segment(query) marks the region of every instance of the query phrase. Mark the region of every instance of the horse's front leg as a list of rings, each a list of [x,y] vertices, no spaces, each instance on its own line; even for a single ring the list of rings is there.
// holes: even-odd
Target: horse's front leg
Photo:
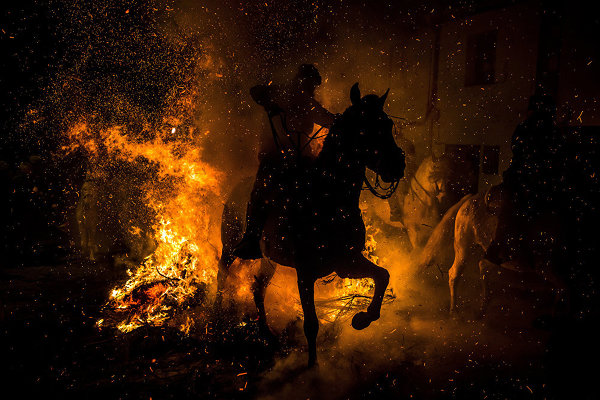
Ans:
[[[362,254],[359,253],[342,259],[337,263],[336,272],[340,277],[355,279],[369,278],[373,279],[375,285],[374,294],[366,312],[360,312],[355,315],[352,320],[352,327],[358,330],[361,330],[367,327],[374,321],[380,318],[380,312],[385,292],[388,285],[390,276],[387,270],[378,266],[365,258]]]
[[[265,307],[265,298],[266,290],[274,275],[275,271],[275,267],[266,257],[261,259],[260,269],[258,273],[255,277],[255,281],[252,285],[252,290],[254,299],[259,315],[259,328],[261,333],[266,339],[275,340],[275,336],[271,331],[268,326]]]
[[[217,284],[217,288],[215,300],[213,306],[215,311],[218,312],[221,310],[222,306],[223,296],[227,278],[229,275],[229,268],[233,263],[235,259],[233,255],[233,248],[230,246],[225,246],[222,251],[222,255],[218,263]]]
[[[319,328],[319,324],[316,312],[314,298],[314,287],[315,279],[308,274],[298,271],[298,285],[300,298],[304,316],[304,330],[306,338],[307,338],[309,355],[308,366],[311,367],[317,364],[316,340]]]

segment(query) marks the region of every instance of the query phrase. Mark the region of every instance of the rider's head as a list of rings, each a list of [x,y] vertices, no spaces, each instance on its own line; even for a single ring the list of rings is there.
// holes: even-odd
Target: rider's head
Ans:
[[[310,95],[314,95],[315,89],[322,83],[322,79],[316,67],[312,64],[301,64],[295,77],[295,78],[301,90],[306,93]]]

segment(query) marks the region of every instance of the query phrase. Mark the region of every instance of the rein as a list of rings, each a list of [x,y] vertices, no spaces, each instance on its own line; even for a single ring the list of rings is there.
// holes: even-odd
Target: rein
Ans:
[[[392,181],[388,187],[384,187],[380,184],[379,175],[380,174],[376,174],[375,185],[371,185],[365,173],[363,180],[367,187],[362,190],[368,190],[375,196],[381,199],[387,199],[391,197],[397,189],[400,179]],[[384,193],[381,193],[376,189],[382,189]]]
[[[383,187],[380,182],[379,178],[379,174],[376,174],[375,185],[371,185],[365,173],[363,177],[363,181],[367,187],[362,190],[368,190],[375,196],[381,199],[389,199],[395,192],[399,184],[400,179],[392,181],[388,187]],[[397,128],[395,123],[393,123],[394,134],[397,134]],[[405,119],[400,117],[392,116],[388,114],[388,116],[393,118],[405,120]],[[376,189],[382,189],[384,193],[381,193]]]
[[[281,111],[275,114],[268,112],[267,113],[269,120],[270,126],[275,144],[277,149],[281,150],[281,146],[279,136],[280,136],[275,127],[272,119],[274,115],[279,115],[281,120],[282,126],[288,138],[297,151],[298,155],[301,155],[314,139],[319,139],[326,136],[328,133],[318,136],[320,132],[325,128],[322,125],[314,134],[310,135],[303,132],[290,130],[287,126],[287,120],[286,122],[285,112]],[[305,136],[309,139],[301,148],[300,144],[300,134]],[[298,137],[298,144],[294,143],[292,138],[292,134],[296,134]]]

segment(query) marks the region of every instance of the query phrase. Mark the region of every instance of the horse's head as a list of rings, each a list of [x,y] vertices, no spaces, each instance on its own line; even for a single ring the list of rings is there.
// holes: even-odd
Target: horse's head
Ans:
[[[429,197],[436,198],[439,203],[444,203],[448,194],[448,185],[451,178],[455,173],[452,160],[448,155],[437,156],[434,154],[424,160],[416,173],[414,178],[427,194]]]
[[[383,181],[388,182],[396,181],[402,178],[404,174],[405,162],[404,152],[396,145],[393,135],[393,122],[382,109],[390,89],[381,97],[371,93],[361,98],[360,90],[357,83],[351,88],[350,95],[352,106],[347,111],[352,113],[353,130],[357,132],[356,141],[356,149],[368,168],[379,174]]]

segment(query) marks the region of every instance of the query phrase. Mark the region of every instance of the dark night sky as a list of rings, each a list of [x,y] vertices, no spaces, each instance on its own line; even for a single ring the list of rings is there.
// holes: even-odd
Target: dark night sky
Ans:
[[[71,99],[72,103],[91,102],[96,105],[106,87],[105,79],[112,80],[137,103],[146,108],[159,107],[164,95],[174,83],[178,74],[173,68],[185,63],[186,49],[171,47],[160,34],[162,29],[173,26],[172,10],[181,3],[165,1],[96,1],[92,2],[32,1],[3,1],[0,37],[2,79],[0,83],[3,135],[11,134],[24,117],[22,113],[38,101],[46,101],[53,91],[52,86],[63,82],[66,76],[77,74],[84,83],[78,97],[85,93],[86,98]],[[227,36],[235,24],[236,35],[242,35],[247,54],[244,64],[246,68],[268,71],[276,65],[289,63],[300,54],[310,53],[314,43],[333,42],[339,26],[349,24],[360,30],[375,31],[391,26],[400,30],[412,30],[433,18],[443,18],[448,4],[453,3],[455,9],[474,10],[473,5],[481,2],[455,2],[437,1],[424,4],[418,1],[392,2],[379,1],[311,2],[278,2],[271,4],[257,1],[244,3],[243,7],[236,2],[207,2],[207,8],[216,15],[211,19],[210,35],[216,38]],[[195,2],[183,2],[184,7],[197,8]],[[488,2],[484,8],[499,2]]]
[[[0,99],[3,158],[24,157],[26,153],[48,151],[56,146],[56,135],[79,114],[104,113],[107,124],[113,119],[112,110],[116,98],[124,99],[148,118],[157,113],[192,72],[198,70],[197,55],[210,53],[204,46],[208,40],[228,72],[220,90],[228,93],[229,109],[235,109],[236,98],[246,102],[247,86],[259,80],[268,80],[290,65],[323,58],[323,51],[335,52],[339,43],[352,37],[381,40],[433,26],[448,19],[522,2],[516,1],[375,1],[295,1],[285,2],[181,1],[111,1],[73,2],[55,0],[35,1],[3,2],[0,38],[1,64]],[[585,11],[583,3],[544,2],[550,10],[554,3],[562,4],[563,11],[585,28],[575,39],[579,42],[571,58],[587,63],[597,52],[597,47],[591,39],[598,30],[598,19]],[[581,97],[593,97],[596,87],[588,83],[578,82],[582,89]],[[579,67],[574,64],[572,78],[577,81]],[[190,14],[188,20],[181,16],[181,9]],[[569,33],[575,26],[566,26]]]

